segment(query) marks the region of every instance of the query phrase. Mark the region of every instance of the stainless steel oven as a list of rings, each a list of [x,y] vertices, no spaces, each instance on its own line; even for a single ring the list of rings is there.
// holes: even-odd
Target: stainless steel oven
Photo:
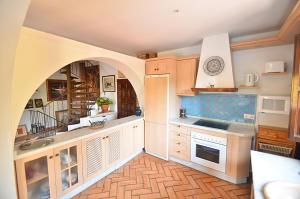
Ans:
[[[223,172],[225,172],[226,164],[226,152],[227,140],[226,138],[213,136],[207,134],[196,132],[191,132],[191,158],[192,162],[205,166],[209,168]]]

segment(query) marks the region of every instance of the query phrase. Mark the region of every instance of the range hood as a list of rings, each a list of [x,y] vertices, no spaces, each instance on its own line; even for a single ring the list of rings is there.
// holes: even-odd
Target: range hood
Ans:
[[[206,37],[203,40],[200,59],[198,70],[196,83],[195,88],[192,88],[193,91],[212,92],[236,92],[238,88],[235,88],[234,83],[232,64],[230,45],[228,32],[222,34]]]

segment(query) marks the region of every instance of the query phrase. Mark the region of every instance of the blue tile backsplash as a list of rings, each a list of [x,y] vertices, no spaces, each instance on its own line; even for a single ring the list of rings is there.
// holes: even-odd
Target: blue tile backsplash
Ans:
[[[206,94],[202,94],[192,97],[188,96],[182,97],[181,107],[186,109],[186,114],[190,116],[195,116],[216,119],[231,121],[235,122],[250,123],[254,123],[256,120],[244,119],[244,114],[251,114],[256,115],[256,95],[250,94],[208,94],[204,93]]]

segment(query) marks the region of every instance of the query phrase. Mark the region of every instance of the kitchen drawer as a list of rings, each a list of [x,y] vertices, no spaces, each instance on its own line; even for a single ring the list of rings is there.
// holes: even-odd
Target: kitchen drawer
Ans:
[[[183,147],[185,146],[180,146],[173,143],[172,143],[170,147],[170,155],[176,158],[177,158],[188,161],[190,160],[190,154],[187,148],[187,146]]]
[[[170,129],[171,131],[175,131],[179,133],[185,134],[186,135],[190,135],[190,133],[187,127],[180,125],[176,125],[172,124],[171,126],[170,124]]]
[[[259,126],[259,130],[258,137],[260,137],[266,139],[278,140],[281,141],[288,140],[288,133],[287,129],[279,128],[270,128],[262,126]]]
[[[187,145],[188,145],[186,138],[185,139],[179,140],[172,139],[170,142],[170,145],[173,147],[185,149],[187,149]]]
[[[183,142],[186,142],[187,138],[187,137],[191,137],[183,133],[175,131],[170,131],[170,135],[171,139]]]

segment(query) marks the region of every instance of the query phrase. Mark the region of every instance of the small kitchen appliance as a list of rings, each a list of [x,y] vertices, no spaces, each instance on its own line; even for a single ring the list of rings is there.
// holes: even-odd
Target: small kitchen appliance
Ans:
[[[258,74],[246,74],[245,82],[245,86],[250,86],[248,87],[254,86],[257,81],[258,83],[259,78]]]
[[[277,73],[284,72],[284,62],[282,61],[276,61],[272,62],[269,62],[265,64],[265,73]]]
[[[182,108],[180,108],[180,116],[179,114],[180,118],[186,118],[186,109]]]

